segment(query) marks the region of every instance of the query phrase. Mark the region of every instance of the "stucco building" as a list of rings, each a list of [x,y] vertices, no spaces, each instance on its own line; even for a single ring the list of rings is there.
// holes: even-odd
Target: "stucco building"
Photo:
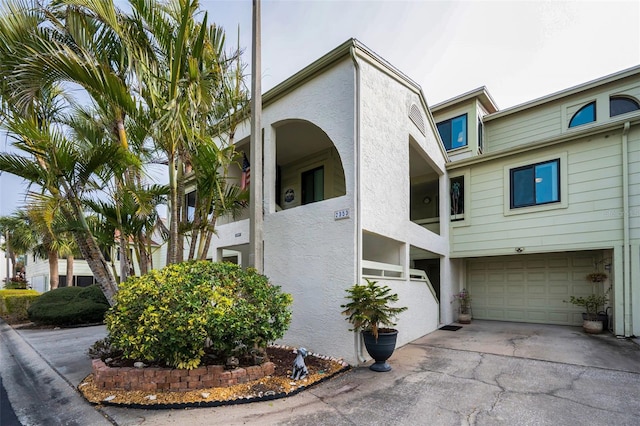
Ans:
[[[618,336],[640,335],[640,72],[639,66],[500,111],[484,86],[430,107],[417,84],[355,39],[349,40],[263,95],[264,274],[294,297],[292,325],[283,340],[319,352],[340,356],[354,364],[367,355],[341,313],[346,288],[370,278],[390,286],[400,297],[399,305],[410,308],[400,315],[398,343],[402,345],[457,319],[454,294],[465,288],[471,293],[474,318],[481,319],[573,325],[581,325],[581,309],[565,302],[571,296],[608,293],[609,328]],[[230,260],[247,266],[249,257],[250,225],[248,212],[235,220],[219,220],[209,256],[212,260]],[[237,148],[250,158],[250,123],[244,122],[236,132]],[[595,284],[586,280],[587,273],[606,272],[607,280]],[[242,172],[239,166],[231,174],[240,181]]]
[[[340,355],[355,363],[365,354],[340,313],[346,288],[369,277],[389,285],[400,295],[400,304],[410,308],[399,317],[399,345],[456,320],[454,294],[466,287],[470,291],[474,318],[541,323],[581,325],[581,309],[565,302],[569,297],[608,292],[610,327],[616,335],[631,336],[640,331],[640,218],[633,212],[640,209],[640,66],[501,111],[484,87],[430,107],[418,85],[359,42],[351,39],[273,89],[263,96],[264,192],[264,273],[294,296],[293,323],[285,341]],[[248,258],[249,226],[248,217],[219,226],[214,259],[233,258],[241,263]],[[248,124],[240,132],[238,148],[250,155]],[[609,277],[602,283],[589,283],[584,277],[594,271],[605,272]]]

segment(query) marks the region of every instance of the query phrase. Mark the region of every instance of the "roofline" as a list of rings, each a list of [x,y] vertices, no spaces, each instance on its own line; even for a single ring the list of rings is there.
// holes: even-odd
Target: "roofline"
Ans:
[[[474,98],[478,98],[483,106],[489,114],[496,113],[499,109],[497,105],[485,86],[480,87],[457,96],[438,103],[434,105],[430,108],[432,112],[436,112],[454,105]]]
[[[483,117],[483,121],[487,121],[526,110],[547,103],[591,89],[625,78],[632,76],[640,72],[640,64],[632,67],[574,86],[554,93],[501,110]]]
[[[439,142],[440,150],[446,162],[450,161],[447,153],[439,137],[432,114],[420,85],[383,58],[355,38],[351,38],[307,66],[264,93],[262,97],[262,105],[265,107],[291,92],[346,57],[350,57],[355,60],[356,56],[366,61],[386,73],[400,83],[412,90],[419,96],[430,126]]]
[[[370,60],[369,62],[380,65],[393,75],[395,78],[421,92],[421,88],[418,84],[395,67],[390,63],[367,47],[355,38],[351,38],[291,76],[275,86],[263,94],[263,107],[268,105],[285,95],[341,60],[351,54],[352,48],[361,58]]]

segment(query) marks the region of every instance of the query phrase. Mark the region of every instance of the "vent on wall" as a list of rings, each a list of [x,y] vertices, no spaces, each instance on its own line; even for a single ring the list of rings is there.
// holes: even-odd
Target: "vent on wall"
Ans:
[[[426,135],[424,120],[419,108],[416,104],[412,104],[410,108],[409,115],[410,120],[413,122],[423,135]]]

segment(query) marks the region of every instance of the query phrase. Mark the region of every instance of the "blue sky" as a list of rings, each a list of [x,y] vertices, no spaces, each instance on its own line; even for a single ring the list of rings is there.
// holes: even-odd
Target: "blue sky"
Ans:
[[[422,88],[428,103],[432,105],[481,86],[486,86],[501,109],[524,102],[640,64],[640,1],[469,1],[287,0],[262,0],[262,88],[266,91],[350,38],[356,38],[419,84]],[[209,12],[209,20],[226,28],[228,43],[235,45],[240,26],[240,44],[245,50],[245,62],[250,63],[251,19],[252,2],[248,0],[201,0],[201,7]],[[24,202],[23,188],[16,178],[2,174],[0,178],[0,215],[8,215]],[[0,140],[0,149],[7,150],[7,142],[3,136]]]

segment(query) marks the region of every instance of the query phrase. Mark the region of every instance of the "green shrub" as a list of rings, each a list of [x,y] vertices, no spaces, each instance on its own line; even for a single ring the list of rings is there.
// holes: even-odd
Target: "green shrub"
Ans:
[[[4,290],[0,290],[0,316],[1,316],[10,322],[20,322],[28,319],[28,308],[41,294],[34,290],[24,290],[6,289]]]
[[[231,355],[240,355],[233,350],[244,347],[247,352],[256,347],[265,348],[268,343],[283,336],[289,325],[291,296],[280,291],[280,287],[269,284],[268,279],[252,269],[244,270],[234,264],[199,261],[170,265],[159,271],[152,271],[143,277],[133,277],[120,285],[115,304],[106,317],[107,327],[113,345],[122,350],[126,358],[163,362],[171,366],[181,368],[196,368],[205,352],[205,342],[211,340],[211,348],[217,356],[224,359]]]
[[[7,280],[3,280],[5,283],[5,288],[8,289],[27,289],[28,283],[24,278],[16,276],[9,279],[8,283]]]
[[[98,286],[93,285],[88,287],[64,287],[52,290],[41,295],[40,298],[31,305],[28,310],[29,319],[34,322],[41,324],[54,325],[71,325],[88,324],[102,322],[106,313],[109,308],[109,304]]]

